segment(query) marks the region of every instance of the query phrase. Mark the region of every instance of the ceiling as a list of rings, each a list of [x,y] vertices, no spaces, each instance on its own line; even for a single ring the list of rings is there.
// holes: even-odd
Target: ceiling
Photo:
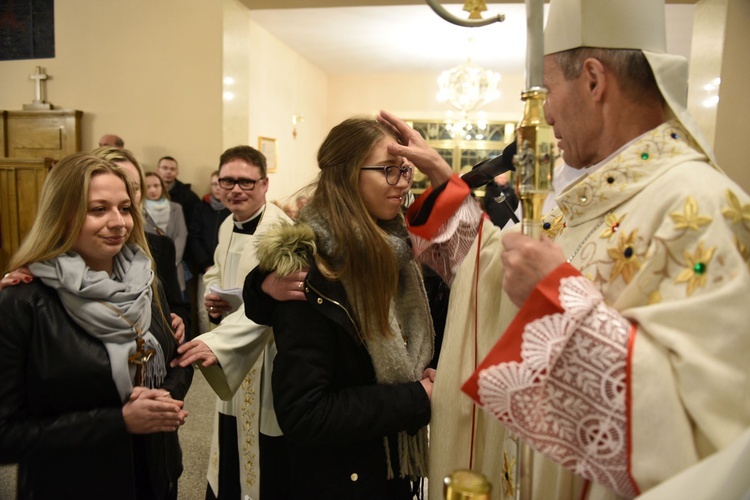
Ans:
[[[250,9],[251,18],[273,35],[326,73],[334,75],[379,73],[434,73],[436,77],[441,71],[462,63],[469,57],[477,64],[502,73],[524,72],[526,28],[525,7],[523,3],[488,3],[488,11],[483,14],[485,18],[502,13],[507,17],[504,22],[477,28],[460,27],[443,20],[425,3],[413,5],[387,5],[397,3],[416,3],[408,0],[370,0],[357,2],[378,5],[338,7],[290,8],[310,4],[310,0],[242,0]],[[694,7],[691,3],[671,3],[666,6],[668,51],[689,57]],[[466,19],[468,14],[462,11],[462,4],[442,5],[458,17]],[[350,0],[317,0],[314,5],[333,5],[357,3]],[[257,8],[270,3],[277,9]]]

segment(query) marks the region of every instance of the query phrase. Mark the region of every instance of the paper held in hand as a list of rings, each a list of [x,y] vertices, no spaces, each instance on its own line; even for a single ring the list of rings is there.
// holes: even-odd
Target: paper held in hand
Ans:
[[[226,313],[228,314],[234,312],[241,307],[243,303],[242,292],[242,288],[223,289],[212,284],[208,292],[219,296],[228,303],[231,309]]]

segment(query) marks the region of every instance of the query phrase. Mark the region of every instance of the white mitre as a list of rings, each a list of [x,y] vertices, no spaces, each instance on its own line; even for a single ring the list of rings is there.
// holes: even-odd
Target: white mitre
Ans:
[[[716,165],[713,151],[694,119],[687,110],[688,62],[684,57],[666,53],[665,5],[663,0],[551,0],[544,35],[545,55],[582,47],[641,50],[650,65],[661,93],[670,111],[691,135],[712,163]]]

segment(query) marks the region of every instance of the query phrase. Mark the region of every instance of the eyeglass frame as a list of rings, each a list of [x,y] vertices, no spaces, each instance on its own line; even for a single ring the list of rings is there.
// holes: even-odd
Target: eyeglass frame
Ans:
[[[240,189],[243,191],[253,191],[257,183],[267,179],[264,177],[256,180],[244,178],[236,179],[226,177],[218,178],[219,188],[229,191],[233,190],[235,186],[239,185]],[[247,188],[242,186],[241,182],[250,182],[252,183],[251,187]],[[230,182],[232,183],[231,187],[227,188],[221,184],[223,183]]]
[[[366,166],[360,167],[360,170],[370,170],[374,171],[379,170],[383,172],[386,179],[387,184],[393,186],[397,185],[402,177],[408,181],[406,182],[411,182],[413,178],[414,172],[414,167],[407,165],[398,166],[396,165],[388,165],[384,166]],[[389,178],[388,169],[396,167],[399,171],[399,175],[396,179],[395,183],[389,182]],[[407,178],[406,176],[408,171],[409,175]]]

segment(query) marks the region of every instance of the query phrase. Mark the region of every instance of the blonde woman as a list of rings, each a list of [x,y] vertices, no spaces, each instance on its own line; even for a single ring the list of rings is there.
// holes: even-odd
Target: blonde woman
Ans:
[[[154,262],[157,275],[161,283],[170,312],[171,326],[178,343],[182,343],[189,328],[190,322],[190,304],[182,297],[175,264],[176,253],[173,241],[169,237],[147,232],[146,237],[147,244]],[[111,147],[102,147],[94,150],[91,154],[98,157],[112,162],[123,169],[130,178],[132,184],[134,205],[142,212],[142,187],[145,183],[143,170],[140,164],[132,153],[126,149]],[[29,283],[34,277],[26,267],[14,270],[4,276],[0,283],[0,290],[7,286],[14,286],[21,282]]]
[[[88,154],[75,154],[60,161],[48,175],[43,188],[38,215],[30,232],[9,264],[12,270],[26,265],[38,279],[0,291],[0,451],[0,463],[18,463],[18,499],[43,498],[175,499],[181,470],[181,452],[176,432],[187,416],[182,401],[192,379],[192,369],[169,367],[177,347],[164,312],[139,212],[135,207],[132,185],[126,173],[112,163]]]

